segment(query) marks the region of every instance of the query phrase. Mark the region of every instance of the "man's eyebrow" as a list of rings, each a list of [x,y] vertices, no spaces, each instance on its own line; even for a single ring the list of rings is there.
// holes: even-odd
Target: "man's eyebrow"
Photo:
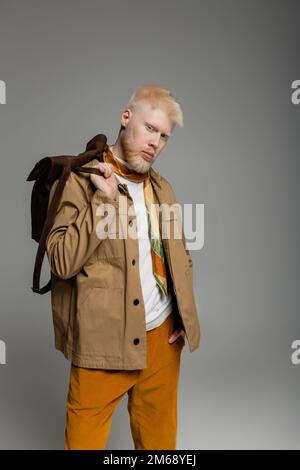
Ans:
[[[148,122],[146,123],[151,126],[155,131],[158,131],[158,128],[157,128],[152,124]],[[166,133],[162,133],[168,137],[170,137],[170,135]]]

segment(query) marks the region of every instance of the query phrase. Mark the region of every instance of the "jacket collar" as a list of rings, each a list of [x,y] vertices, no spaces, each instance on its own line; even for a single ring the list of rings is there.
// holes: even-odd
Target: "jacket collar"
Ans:
[[[157,188],[161,189],[161,175],[151,167],[149,171],[149,173],[150,179],[153,185],[159,187]]]

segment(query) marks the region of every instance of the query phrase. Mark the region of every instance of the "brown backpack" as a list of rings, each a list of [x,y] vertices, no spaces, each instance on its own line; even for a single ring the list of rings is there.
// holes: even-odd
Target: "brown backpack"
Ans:
[[[38,161],[30,173],[26,181],[31,181],[35,180],[31,195],[31,238],[39,243],[34,267],[33,278],[33,285],[32,290],[37,293],[43,294],[51,290],[51,279],[44,287],[40,288],[40,278],[41,270],[46,249],[46,239],[54,223],[55,218],[64,187],[71,171],[90,173],[101,175],[99,169],[87,167],[83,168],[81,167],[96,157],[99,161],[103,161],[103,152],[106,152],[108,148],[106,135],[102,134],[98,134],[87,143],[85,152],[79,154],[75,156],[71,155],[51,156],[45,157]],[[57,179],[59,180],[49,208],[48,207],[50,193],[52,185]]]

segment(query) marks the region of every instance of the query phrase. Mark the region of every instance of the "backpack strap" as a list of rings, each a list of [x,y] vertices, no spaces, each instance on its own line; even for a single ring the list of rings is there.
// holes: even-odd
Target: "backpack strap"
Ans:
[[[33,277],[33,285],[32,290],[37,293],[42,294],[47,293],[51,288],[51,278],[49,281],[43,288],[40,288],[40,275],[43,261],[46,249],[46,240],[52,226],[53,226],[54,220],[60,199],[66,182],[70,174],[70,165],[65,164],[58,182],[58,184],[49,208],[46,219],[40,239],[35,262]]]

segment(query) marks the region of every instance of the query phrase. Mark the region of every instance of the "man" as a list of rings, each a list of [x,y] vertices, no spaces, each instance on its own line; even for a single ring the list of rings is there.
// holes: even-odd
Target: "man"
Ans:
[[[96,159],[86,166],[97,166],[103,175],[84,173],[79,175],[72,172],[66,184],[54,224],[47,238],[46,247],[52,274],[52,305],[56,347],[71,361],[70,379],[67,403],[67,418],[64,449],[105,449],[109,435],[113,413],[123,396],[127,393],[131,431],[135,449],[176,449],[177,423],[177,397],[181,353],[187,337],[191,352],[199,348],[200,330],[193,290],[192,259],[185,245],[183,230],[180,237],[174,237],[180,217],[173,210],[162,214],[152,208],[178,206],[172,186],[152,166],[167,143],[176,124],[183,125],[181,108],[170,92],[156,85],[144,85],[136,90],[122,114],[120,131],[115,144],[108,146],[101,163]],[[166,222],[171,226],[166,238],[164,227]],[[49,205],[55,189],[55,183],[51,191]],[[103,225],[108,228],[104,237]]]

